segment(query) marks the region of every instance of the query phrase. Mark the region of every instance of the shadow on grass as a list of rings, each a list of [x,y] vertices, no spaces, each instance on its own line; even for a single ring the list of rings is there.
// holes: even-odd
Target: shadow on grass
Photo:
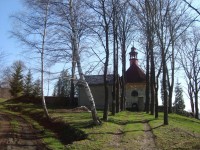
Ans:
[[[200,120],[199,120],[195,118],[188,118],[190,119],[186,118],[184,117],[186,116],[182,116],[180,115],[180,117],[174,116],[171,115],[170,118],[177,120],[183,121],[183,122],[187,121],[188,122],[200,124]],[[179,115],[180,114],[177,114],[175,115]]]
[[[107,121],[109,122],[120,125],[134,124],[141,123],[147,123],[156,119],[142,120],[120,120],[111,118]]]
[[[99,132],[91,132],[87,134],[89,135],[102,135],[102,136],[107,134],[108,135],[123,135],[127,133],[141,132],[145,132],[145,130],[125,130],[127,131],[122,131],[115,133],[117,132],[101,132],[103,131]],[[89,139],[89,138],[88,137],[88,139]]]
[[[6,109],[16,112],[20,112],[27,116],[31,117],[32,119],[36,121],[42,126],[46,129],[53,131],[61,142],[65,145],[70,144],[75,141],[86,139],[88,135],[83,131],[77,128],[78,127],[78,123],[77,123],[76,127],[69,124],[59,119],[49,119],[45,117],[43,112],[42,110],[42,106],[33,104],[23,103],[23,100],[16,100],[12,99],[5,102],[3,104]],[[86,123],[85,121],[85,126],[88,126],[88,122]]]

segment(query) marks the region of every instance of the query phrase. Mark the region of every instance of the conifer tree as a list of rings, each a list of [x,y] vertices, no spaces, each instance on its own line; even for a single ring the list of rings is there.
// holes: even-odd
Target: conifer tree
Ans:
[[[183,93],[182,95],[183,91],[181,85],[178,81],[177,81],[175,89],[175,100],[173,105],[176,113],[179,113],[183,111],[185,107],[184,99],[183,98]]]
[[[71,79],[69,74],[67,70],[63,70],[60,74],[60,76],[55,86],[54,87],[54,91],[53,95],[56,96],[65,97],[69,97],[70,95],[71,80],[69,79]]]
[[[30,96],[32,94],[33,90],[32,75],[31,71],[30,69],[25,77],[24,84],[24,95],[26,96]]]
[[[38,97],[41,96],[41,83],[40,79],[39,79],[35,81],[33,85],[33,93],[32,93],[34,97]]]
[[[10,88],[10,92],[13,97],[17,97],[22,95],[23,91],[23,74],[22,74],[24,66],[23,62],[19,61],[15,61],[17,62],[14,62],[12,66],[13,72],[11,75],[10,82],[9,80]]]

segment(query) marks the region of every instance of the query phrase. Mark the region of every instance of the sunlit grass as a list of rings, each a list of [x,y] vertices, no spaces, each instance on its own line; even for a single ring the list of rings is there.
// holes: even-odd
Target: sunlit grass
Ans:
[[[44,130],[44,136],[43,140],[47,145],[53,149],[81,149],[79,150],[85,149],[89,150],[96,149],[106,149],[110,150],[119,149],[141,149],[141,140],[145,137],[144,126],[144,122],[148,122],[152,129],[153,134],[155,135],[155,139],[156,145],[159,149],[200,149],[200,138],[195,136],[200,134],[200,121],[193,118],[189,118],[174,114],[169,114],[169,125],[165,126],[163,124],[163,113],[159,113],[159,118],[155,119],[153,115],[150,115],[142,112],[140,113],[125,111],[118,113],[113,117],[110,112],[108,118],[109,118],[107,122],[103,122],[101,126],[93,126],[92,124],[91,113],[87,112],[68,112],[64,109],[60,109],[50,108],[49,111],[50,115],[53,119],[55,121],[66,123],[72,127],[73,133],[69,130],[61,129],[64,135],[71,136],[78,136],[83,134],[87,135],[82,140],[76,141],[76,140],[66,146],[61,142],[59,140],[52,131],[46,129],[34,120],[28,120],[33,123],[35,127],[39,130]],[[15,109],[26,115],[32,114],[31,115],[35,114],[40,116],[43,112],[42,107],[40,106],[29,103],[8,103],[4,106],[8,109]],[[103,115],[103,111],[98,111],[98,115],[101,119]]]

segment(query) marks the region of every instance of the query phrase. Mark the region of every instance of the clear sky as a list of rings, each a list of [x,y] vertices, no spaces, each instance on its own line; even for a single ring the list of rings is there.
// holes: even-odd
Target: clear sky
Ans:
[[[14,26],[9,16],[23,9],[22,0],[0,0],[0,51],[4,51],[7,55],[6,57],[6,61],[4,61],[4,64],[2,64],[0,69],[3,67],[11,65],[15,60],[22,60],[25,58],[21,55],[22,51],[22,48],[21,50],[20,45],[18,41],[12,38],[10,38],[10,34],[9,32],[12,28]],[[193,0],[193,6],[199,9],[200,7],[200,0]],[[185,102],[187,103],[188,106],[189,104],[189,102]],[[187,108],[188,109],[190,106],[187,107]],[[129,62],[126,63],[129,64]]]
[[[20,58],[20,54],[21,50],[19,46],[19,44],[15,39],[11,38],[10,39],[10,34],[9,32],[12,28],[13,24],[12,26],[10,16],[11,15],[15,13],[21,9],[22,7],[20,0],[0,0],[0,50],[5,52],[7,54],[6,61],[7,64],[3,64],[6,65],[6,66],[10,64],[15,60],[21,59]]]

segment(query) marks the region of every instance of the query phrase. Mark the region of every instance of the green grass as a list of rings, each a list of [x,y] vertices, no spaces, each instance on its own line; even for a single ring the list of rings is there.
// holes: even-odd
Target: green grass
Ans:
[[[4,102],[8,99],[2,98],[0,98],[0,103],[3,102]]]
[[[70,112],[66,112],[62,109],[50,108],[49,111],[50,116],[52,117],[54,121],[62,124],[66,124],[70,125],[66,128],[66,126],[60,128],[60,131],[64,134],[61,136],[66,136],[69,138],[74,138],[70,144],[67,144],[67,146],[57,138],[54,132],[49,129],[44,129],[43,125],[28,117],[26,119],[33,123],[34,127],[40,130],[45,130],[43,140],[47,145],[53,149],[58,150],[65,149],[74,150],[72,149],[80,150],[85,149],[89,150],[98,149],[112,150],[117,149],[140,149],[142,144],[142,139],[145,138],[144,125],[144,120],[148,121],[152,129],[155,139],[156,146],[160,149],[200,149],[200,121],[193,118],[189,118],[174,114],[169,114],[169,125],[165,126],[163,124],[163,113],[159,113],[159,118],[154,120],[154,116],[144,113],[139,113],[131,112],[127,111],[121,112],[113,116],[109,113],[109,119],[107,122],[103,122],[101,126],[93,126],[91,119],[91,113],[85,112],[80,113]],[[35,115],[38,116],[38,122],[42,116],[43,118],[43,111],[41,107],[30,103],[16,103],[11,102],[7,103],[4,103],[4,106],[0,106],[1,108],[5,108],[9,110],[14,110],[22,113],[27,116],[31,116]],[[98,115],[100,119],[103,114],[103,111],[98,111]],[[79,139],[78,137],[82,137]]]
[[[10,123],[13,130],[13,131],[17,133],[19,131],[20,125],[18,121],[14,119],[12,119]]]
[[[39,131],[43,131],[42,132],[40,136],[40,138],[47,146],[47,147],[53,150],[61,150],[65,149],[65,145],[58,139],[56,134],[50,130],[49,130],[45,128],[37,122],[31,118],[26,114],[26,115],[21,114],[23,113],[15,112],[17,111],[28,112],[31,114],[38,113],[42,113],[42,112],[41,108],[32,104],[21,103],[11,104],[13,103],[9,103],[0,106],[2,112],[9,113],[14,115],[18,115],[21,116],[27,120],[25,121],[27,121],[33,125],[33,127]],[[11,123],[11,126],[15,132],[17,132],[20,126],[18,121],[14,119],[12,119],[10,123]],[[13,110],[15,110],[13,113],[12,108],[16,108]]]
[[[153,129],[153,132],[156,137],[156,143],[159,148],[164,149],[200,149],[200,120],[197,120],[193,118],[189,118],[175,114],[169,114],[169,125],[165,126],[161,123],[163,123],[163,114],[161,113],[158,115],[160,116],[159,119],[150,121],[150,124]],[[193,134],[195,133],[196,135]]]

